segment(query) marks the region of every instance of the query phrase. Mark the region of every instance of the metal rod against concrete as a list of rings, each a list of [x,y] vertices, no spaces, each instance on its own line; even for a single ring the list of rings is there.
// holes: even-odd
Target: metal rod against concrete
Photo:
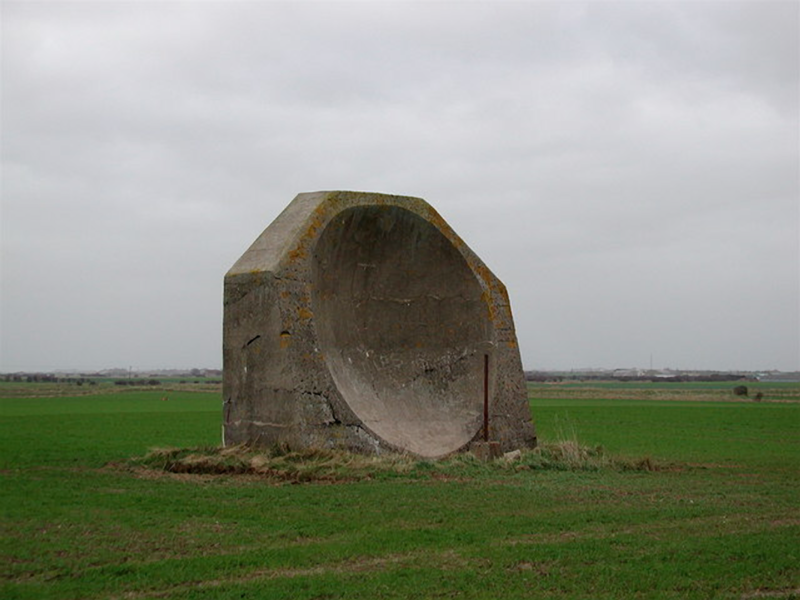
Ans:
[[[483,427],[484,441],[489,442],[489,355],[485,353],[484,358],[484,402]]]

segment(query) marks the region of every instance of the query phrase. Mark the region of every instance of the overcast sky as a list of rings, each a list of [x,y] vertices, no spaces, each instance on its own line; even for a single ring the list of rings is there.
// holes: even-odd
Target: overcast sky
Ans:
[[[67,369],[221,367],[223,274],[298,192],[341,189],[384,192],[425,197],[506,284],[526,369],[604,367],[731,369],[800,369],[800,176],[798,108],[798,2],[200,2],[2,2],[2,263],[0,371]]]

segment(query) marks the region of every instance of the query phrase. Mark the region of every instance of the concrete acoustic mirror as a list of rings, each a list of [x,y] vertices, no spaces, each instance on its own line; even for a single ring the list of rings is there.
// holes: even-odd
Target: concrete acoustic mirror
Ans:
[[[501,452],[535,445],[536,441],[508,296],[504,286],[430,205],[422,199],[373,193],[336,191],[299,194],[229,270],[224,279],[224,328],[223,443],[296,448],[337,448],[366,453],[401,452],[435,459],[468,449],[486,439]]]

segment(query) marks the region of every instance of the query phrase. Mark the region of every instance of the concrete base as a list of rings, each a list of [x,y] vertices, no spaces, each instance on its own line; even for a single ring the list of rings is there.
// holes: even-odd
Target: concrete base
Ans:
[[[503,455],[503,451],[499,442],[493,441],[486,442],[482,441],[471,443],[470,449],[474,456],[480,460],[485,461],[493,460],[499,458]]]

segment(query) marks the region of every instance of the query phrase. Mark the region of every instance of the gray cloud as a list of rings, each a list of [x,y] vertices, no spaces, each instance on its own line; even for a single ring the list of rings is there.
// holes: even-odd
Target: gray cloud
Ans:
[[[2,285],[0,370],[126,366],[220,366],[221,276],[297,192],[321,189],[357,189],[417,195],[428,199],[507,284],[512,300],[526,367],[646,366],[652,352],[656,366],[745,369],[800,369],[798,206],[798,4],[789,2],[609,3],[288,3],[12,2],[2,3]]]

